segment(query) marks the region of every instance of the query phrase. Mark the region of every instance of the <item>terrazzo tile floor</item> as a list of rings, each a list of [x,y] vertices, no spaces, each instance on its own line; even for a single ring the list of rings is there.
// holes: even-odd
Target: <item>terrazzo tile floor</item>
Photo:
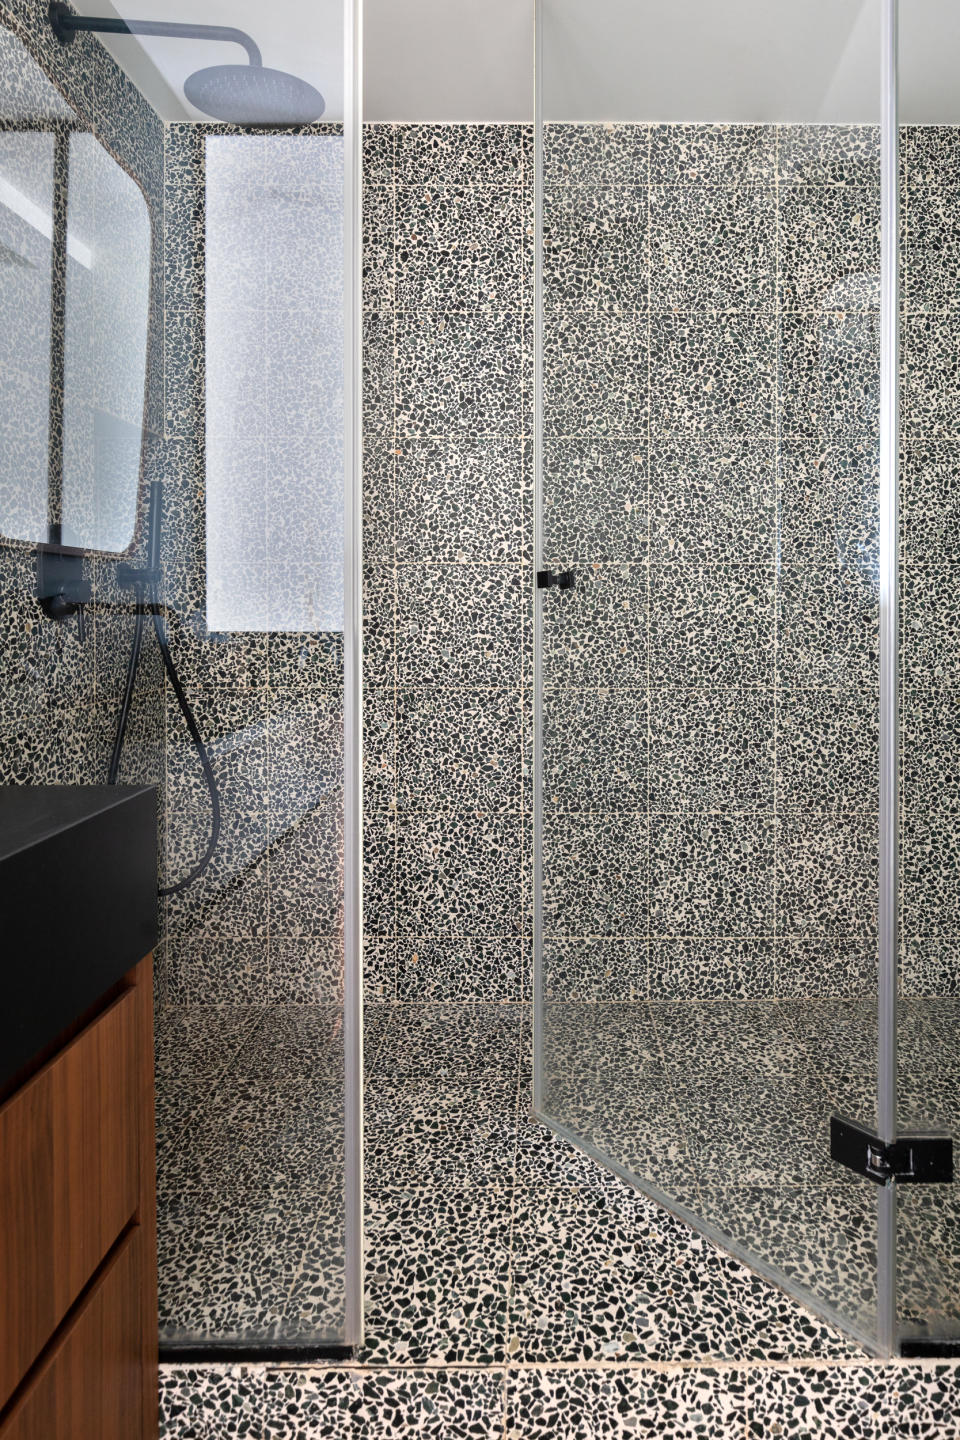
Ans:
[[[368,1011],[366,1121],[367,1266],[365,1344],[349,1368],[163,1367],[163,1436],[506,1436],[949,1435],[960,1433],[960,1372],[942,1364],[879,1364],[804,1307],[530,1118],[529,1011],[520,1005],[401,1004]],[[570,1125],[765,1256],[867,1318],[873,1293],[874,1189],[816,1155],[834,1104],[869,1095],[868,1043],[858,1072],[835,1072],[844,1019],[854,1035],[869,1034],[869,1007],[830,1003],[834,1043],[814,1045],[809,1001],[790,1006],[554,1006],[548,1017],[547,1095]],[[339,1035],[329,1016],[216,1011],[161,1014],[158,1039],[161,1319],[167,1338],[250,1335],[300,1339],[333,1331],[340,1296],[339,1097],[329,1057]],[[953,1193],[928,1191],[904,1210],[904,1314],[919,1332],[960,1295]],[[916,1005],[905,1020],[925,1039],[948,1024],[938,1001],[935,1023]],[[263,1056],[280,1035],[297,1062],[264,1067]],[[735,1122],[746,1112],[760,1128],[755,1160]],[[929,1045],[931,1075],[950,1072],[944,1054]],[[173,1062],[179,1047],[192,1059],[189,1080]],[[324,1051],[309,1074],[306,1040]]]

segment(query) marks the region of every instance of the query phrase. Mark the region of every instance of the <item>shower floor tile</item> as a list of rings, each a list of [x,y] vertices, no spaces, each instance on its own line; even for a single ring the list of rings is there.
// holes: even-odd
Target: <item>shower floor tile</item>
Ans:
[[[375,1007],[377,1032],[366,1081],[367,1335],[362,1361],[368,1365],[631,1364],[845,1358],[857,1353],[842,1336],[530,1117],[529,1016],[520,1004],[397,1003]],[[170,1337],[328,1332],[342,1301],[342,1095],[324,1046],[340,1042],[334,1016],[298,1010],[231,1016],[201,1008],[172,1016],[158,1095],[163,1332]],[[770,1201],[784,1175],[772,1152],[797,1129],[793,1081],[777,1093],[766,1064],[725,1082],[719,1071],[723,1034],[748,1012],[707,1004],[675,1031],[676,1064],[661,1056],[647,1005],[552,1006],[553,1034],[564,1038],[553,1113],[633,1171],[810,1285],[831,1274],[838,1299],[844,1295],[870,1237],[844,1211],[838,1192],[864,1193],[833,1178],[813,1211]],[[228,1033],[233,1065],[206,1083],[176,1078],[174,1045],[184,1036],[191,1075],[200,1062],[205,1023],[218,1046]],[[758,1122],[778,1121],[768,1157],[732,1167],[730,1135],[744,1107]],[[827,1104],[811,1094],[800,1131],[816,1149]],[[785,1046],[782,1012],[769,1009],[771,1045]],[[762,1047],[762,1006],[749,1011],[750,1043]],[[804,1270],[806,1225],[816,1232],[817,1265]],[[681,1062],[697,1079],[678,1085]]]

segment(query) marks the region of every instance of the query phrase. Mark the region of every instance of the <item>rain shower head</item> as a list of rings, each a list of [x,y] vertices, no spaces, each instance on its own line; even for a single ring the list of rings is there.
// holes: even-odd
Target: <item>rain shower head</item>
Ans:
[[[77,31],[120,34],[135,34],[235,42],[244,48],[249,59],[246,65],[216,65],[196,71],[184,82],[184,95],[199,111],[229,123],[271,126],[309,124],[323,116],[325,99],[312,85],[294,75],[263,66],[261,52],[250,36],[235,27],[160,21],[125,20],[115,17],[77,16],[63,0],[51,0],[48,19],[55,34],[62,43],[69,43]]]
[[[292,125],[307,124],[319,119],[325,110],[325,99],[311,84],[288,72],[251,64],[210,66],[199,70],[187,77],[183,87],[187,100],[198,109],[219,120],[237,124],[268,125]]]

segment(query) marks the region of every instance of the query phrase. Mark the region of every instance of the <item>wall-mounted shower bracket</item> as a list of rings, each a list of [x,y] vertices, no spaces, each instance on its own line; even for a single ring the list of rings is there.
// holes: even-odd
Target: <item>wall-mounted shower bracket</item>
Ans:
[[[928,1134],[898,1137],[894,1142],[885,1142],[859,1123],[835,1116],[831,1118],[830,1151],[832,1159],[879,1185],[886,1185],[891,1182],[922,1184],[950,1184],[953,1180],[953,1143],[950,1135]]]
[[[575,570],[571,569],[557,574],[548,570],[538,571],[536,576],[537,588],[548,588],[555,586],[560,589],[573,589],[575,584]]]
[[[62,547],[58,542],[59,526],[52,526],[50,543],[38,546],[36,557],[37,597],[44,614],[52,620],[61,621],[76,614],[81,637],[84,631],[84,607],[91,601],[92,589],[83,572],[83,554],[74,549]]]

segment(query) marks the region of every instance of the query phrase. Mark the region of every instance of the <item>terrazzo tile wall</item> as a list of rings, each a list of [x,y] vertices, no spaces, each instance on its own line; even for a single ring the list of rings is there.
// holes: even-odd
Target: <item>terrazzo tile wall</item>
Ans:
[[[532,540],[531,419],[531,132],[522,126],[397,125],[367,127],[365,167],[365,465],[366,660],[367,990],[369,1000],[517,1001],[528,993],[531,923],[529,865]]]
[[[556,999],[724,999],[869,994],[875,985],[877,635],[875,572],[879,232],[878,133],[868,128],[675,126],[549,127],[545,162],[545,557],[550,569],[578,568],[577,589],[545,593],[545,988]]]
[[[134,623],[126,596],[116,587],[116,560],[92,556],[84,562],[84,576],[91,583],[95,603],[88,613],[86,637],[81,641],[75,619],[56,624],[43,617],[36,600],[35,556],[28,544],[0,540],[0,642],[5,670],[0,695],[0,783],[105,783]],[[61,46],[50,33],[46,4],[36,0],[12,0],[0,7],[3,92],[29,104],[31,57],[60,91],[76,114],[76,130],[93,132],[143,190],[149,206],[151,235],[150,325],[146,403],[146,465],[151,463],[162,406],[161,301],[163,125],[94,36],[79,35],[70,47]],[[120,780],[163,785],[162,671],[152,635],[147,634]],[[2,447],[7,458],[19,437],[20,413],[8,387],[3,386]],[[3,315],[4,349],[16,339],[18,326],[9,312]],[[142,533],[131,559],[144,560]],[[13,375],[14,396],[23,393]],[[23,316],[20,324],[34,324],[34,317]]]

